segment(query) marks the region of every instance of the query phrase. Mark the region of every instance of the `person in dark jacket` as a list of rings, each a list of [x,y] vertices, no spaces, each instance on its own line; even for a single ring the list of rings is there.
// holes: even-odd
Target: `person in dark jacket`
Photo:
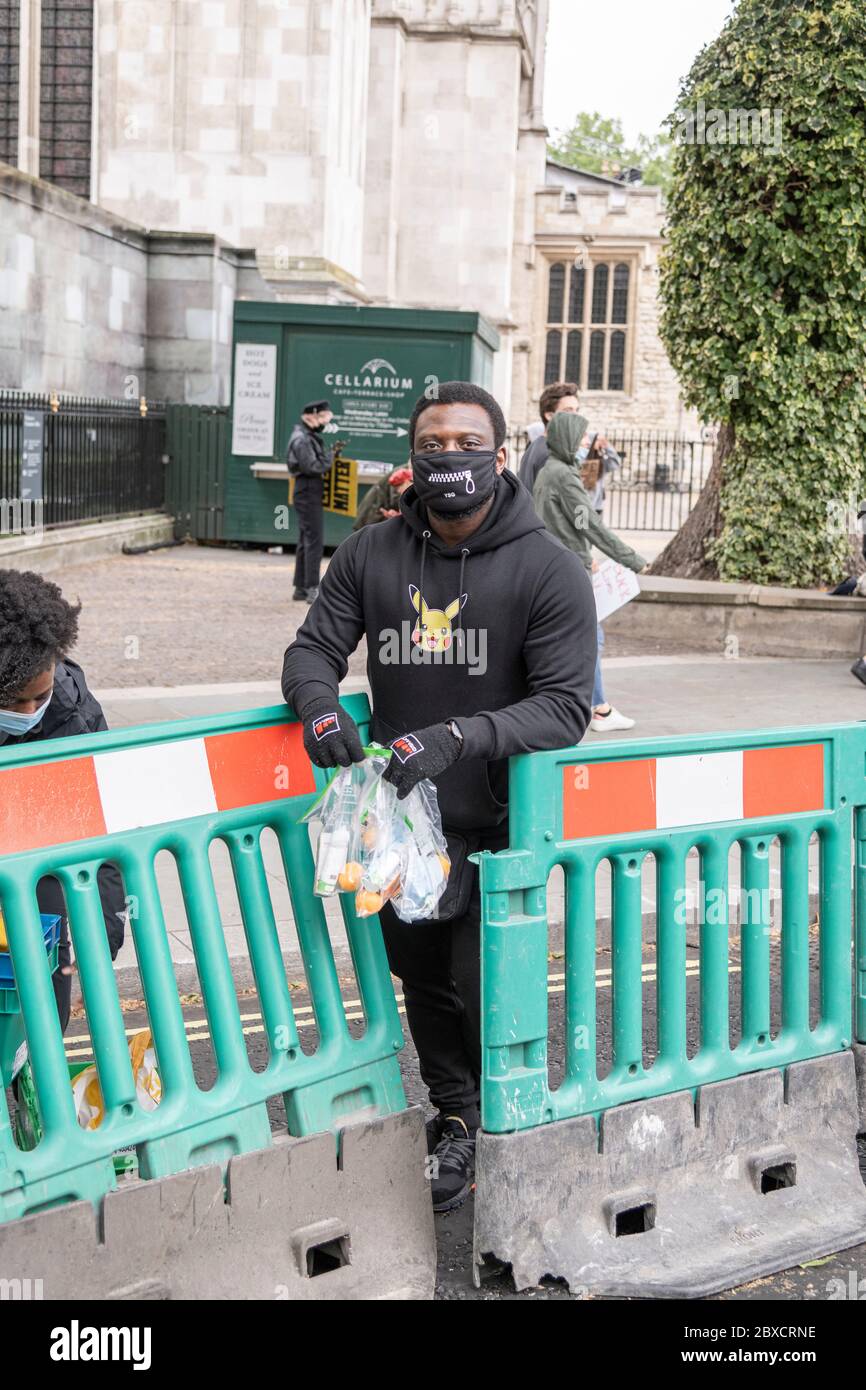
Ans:
[[[332,418],[329,402],[322,400],[305,404],[299,421],[292,430],[287,449],[287,463],[290,476],[295,479],[293,505],[297,514],[299,535],[296,551],[293,600],[312,603],[317,595],[323,549],[323,479],[333,465],[332,454],[323,446],[321,434]]]
[[[0,764],[3,748],[40,740],[72,737],[108,729],[102,709],[89,690],[81,667],[67,656],[77,639],[79,610],[64,599],[58,586],[32,572],[0,569]],[[69,1021],[71,992],[71,951],[66,908],[60,883],[53,877],[42,878],[36,888],[40,912],[62,917],[58,968],[52,978],[62,1029]],[[126,917],[125,889],[117,867],[105,864],[98,871],[98,886],[111,955],[114,960],[123,942]]]
[[[372,706],[371,738],[393,748],[387,775],[401,797],[427,776],[435,781],[453,869],[437,921],[405,925],[387,904],[380,916],[390,967],[403,984],[408,1022],[436,1116],[428,1126],[434,1208],[444,1211],[463,1202],[470,1188],[479,1115],[480,1039],[480,904],[476,870],[466,855],[507,845],[508,759],[513,754],[570,746],[581,739],[589,721],[596,648],[595,606],[589,577],[579,559],[544,529],[524,488],[506,467],[505,420],[495,399],[473,383],[440,383],[437,399],[419,399],[408,426],[414,484],[402,495],[399,516],[355,533],[339,546],[323,579],[320,597],[285,654],[282,693],[304,725],[304,747],[319,766],[348,765],[363,758],[359,732],[337,699],[350,655],[366,635]]]

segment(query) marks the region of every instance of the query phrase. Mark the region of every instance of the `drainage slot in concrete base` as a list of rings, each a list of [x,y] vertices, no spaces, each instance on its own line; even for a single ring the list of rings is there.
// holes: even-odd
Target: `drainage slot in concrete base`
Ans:
[[[614,1233],[616,1237],[626,1236],[644,1233],[653,1229],[655,1224],[656,1209],[654,1203],[647,1203],[615,1212],[615,1229]]]
[[[760,1192],[764,1194],[796,1186],[796,1164],[792,1162],[785,1162],[766,1167],[762,1170],[760,1180]]]
[[[312,1278],[329,1273],[350,1263],[349,1252],[349,1240],[347,1235],[308,1248],[306,1252],[306,1269],[307,1277]]]

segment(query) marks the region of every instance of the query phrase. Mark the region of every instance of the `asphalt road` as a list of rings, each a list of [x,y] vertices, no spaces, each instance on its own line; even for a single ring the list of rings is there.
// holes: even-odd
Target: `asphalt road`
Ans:
[[[552,1281],[517,1294],[506,1271],[491,1273],[476,1290],[472,1277],[472,1198],[458,1211],[437,1217],[438,1267],[436,1297],[441,1300],[572,1299],[566,1286]],[[827,1300],[834,1288],[859,1288],[866,1298],[866,1244],[821,1261],[754,1282],[722,1295],[720,1299]],[[184,1010],[196,1078],[204,1089],[214,1083],[216,1068],[201,996],[192,994],[184,996]],[[549,962],[550,1072],[552,1085],[559,1084],[562,1068],[563,996],[561,984],[562,960],[553,954]],[[610,1063],[610,1028],[609,951],[602,945],[599,950],[597,983],[599,1054],[601,1071]],[[267,1049],[255,991],[244,991],[239,1000],[251,1064],[258,1071],[266,1065]],[[656,1027],[656,1004],[652,946],[645,950],[644,1021],[645,1062],[651,1059]],[[307,990],[299,981],[293,985],[292,997],[304,1052],[315,1050],[316,1034]],[[399,1061],[408,1101],[426,1107],[426,1093],[419,1074],[417,1056],[409,1039]],[[65,1035],[69,1059],[84,1062],[92,1058],[85,1018],[76,1010]],[[696,1048],[698,1033],[698,979],[695,972],[689,978],[687,994],[689,1048]],[[736,952],[731,953],[731,1034],[735,1040],[739,1026]],[[141,1001],[128,1000],[124,1006],[127,1026],[131,1031],[148,1025]],[[280,1100],[268,1104],[273,1129],[285,1128],[285,1115]],[[341,978],[345,1001],[358,1000],[354,980],[350,977]],[[866,1183],[866,1136],[861,1142],[861,1171]],[[356,1036],[363,1023],[350,1017],[349,1028]],[[813,951],[812,972],[814,982],[818,977],[817,951]],[[779,999],[772,1000],[773,1016],[778,1017]],[[349,1004],[347,1014],[359,1012]]]

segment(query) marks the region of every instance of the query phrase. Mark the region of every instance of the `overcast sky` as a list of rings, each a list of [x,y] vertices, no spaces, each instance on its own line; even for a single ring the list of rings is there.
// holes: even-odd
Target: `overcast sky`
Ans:
[[[545,117],[551,131],[569,126],[577,111],[586,110],[621,119],[627,139],[631,142],[641,133],[655,134],[676,103],[680,82],[703,45],[714,38],[733,9],[734,0],[552,0],[547,49]]]

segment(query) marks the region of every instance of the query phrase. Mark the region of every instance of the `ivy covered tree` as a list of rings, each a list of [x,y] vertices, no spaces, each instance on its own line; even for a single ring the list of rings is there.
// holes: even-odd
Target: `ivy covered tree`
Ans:
[[[808,587],[842,577],[850,550],[847,516],[864,488],[866,439],[866,5],[863,0],[741,0],[720,36],[700,53],[685,81],[673,122],[676,150],[661,274],[661,334],[689,405],[720,428],[711,474],[695,510],[652,568],[657,573]]]

